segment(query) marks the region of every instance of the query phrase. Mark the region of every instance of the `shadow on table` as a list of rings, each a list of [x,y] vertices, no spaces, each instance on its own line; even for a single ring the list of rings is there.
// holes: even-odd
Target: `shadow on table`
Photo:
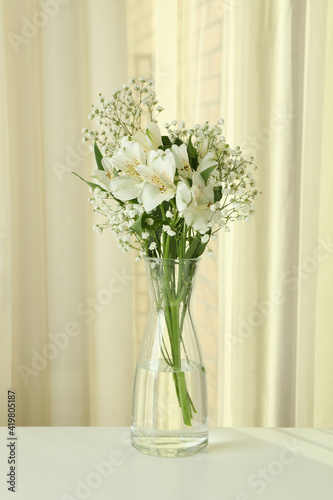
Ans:
[[[220,455],[224,452],[229,453],[233,451],[237,452],[241,451],[242,452],[250,451],[253,452],[255,445],[254,441],[249,439],[249,440],[246,439],[242,440],[233,440],[227,441],[213,442],[209,443],[207,447],[202,452],[208,454],[213,454],[217,453]]]

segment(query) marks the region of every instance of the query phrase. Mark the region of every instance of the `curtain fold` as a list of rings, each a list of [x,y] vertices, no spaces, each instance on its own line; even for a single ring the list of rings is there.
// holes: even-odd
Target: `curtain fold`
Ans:
[[[317,288],[320,292],[315,296],[316,322],[314,326],[315,340],[314,363],[315,367],[314,384],[314,418],[315,426],[332,427],[333,397],[332,385],[333,381],[333,366],[332,362],[333,342],[333,324],[331,320],[332,287],[333,281],[333,237],[331,213],[331,197],[333,182],[332,155],[331,145],[332,125],[333,96],[331,91],[333,83],[333,7],[332,2],[327,2],[326,25],[326,46],[323,50],[325,57],[324,73],[322,77],[323,81],[323,107],[322,136],[318,145],[321,150],[321,176],[317,181],[320,187],[319,200],[319,233],[318,244],[311,256],[318,263],[317,278]]]
[[[0,105],[1,113],[3,117],[0,121],[0,148],[2,159],[0,166],[0,198],[1,202],[0,219],[0,292],[1,314],[0,345],[0,364],[2,368],[2,373],[0,379],[0,391],[3,396],[11,386],[12,345],[11,345],[12,311],[11,292],[12,288],[11,265],[11,241],[10,237],[11,227],[10,198],[9,153],[8,143],[9,139],[8,120],[7,89],[7,83],[4,71],[0,71]],[[0,48],[0,66],[2,69],[5,65],[5,52],[4,47],[1,43]],[[7,406],[1,404],[0,422],[5,421],[7,414]],[[0,11],[0,30],[3,25],[3,16],[1,8]]]

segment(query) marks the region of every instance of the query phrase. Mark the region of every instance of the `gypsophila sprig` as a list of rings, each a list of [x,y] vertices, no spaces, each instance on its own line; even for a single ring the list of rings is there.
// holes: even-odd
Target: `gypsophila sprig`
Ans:
[[[157,116],[164,109],[158,103],[154,88],[154,83],[143,78],[139,78],[138,80],[132,79],[121,87],[114,90],[110,99],[106,99],[102,94],[99,94],[99,106],[92,105],[92,109],[88,117],[91,120],[97,120],[98,128],[90,130],[86,129],[82,129],[84,142],[91,140],[96,141],[99,148],[102,152],[104,156],[109,157],[119,148],[121,139],[125,136],[132,137],[136,133],[142,129],[142,120],[147,119],[152,122],[156,121]]]
[[[163,109],[158,103],[153,83],[142,78],[133,79],[113,92],[110,100],[99,94],[100,106],[93,106],[89,118],[97,122],[98,128],[91,130],[83,129],[83,141],[93,141],[97,166],[89,183],[94,211],[104,216],[104,221],[94,226],[95,231],[102,232],[108,228],[115,236],[119,246],[125,252],[134,248],[140,257],[145,256],[164,258],[195,258],[201,255],[210,241],[221,228],[228,233],[232,222],[248,219],[254,214],[254,201],[258,193],[253,176],[254,166],[252,157],[245,159],[239,147],[231,148],[222,134],[223,118],[212,126],[207,122],[187,128],[184,121],[172,120],[164,124],[166,132],[163,136],[157,123],[157,117]]]

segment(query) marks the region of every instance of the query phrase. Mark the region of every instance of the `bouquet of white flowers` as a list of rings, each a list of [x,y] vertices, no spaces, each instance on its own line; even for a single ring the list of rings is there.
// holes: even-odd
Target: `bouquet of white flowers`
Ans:
[[[222,135],[223,119],[211,128],[208,122],[187,129],[184,122],[175,120],[164,124],[166,132],[163,136],[157,123],[157,116],[163,109],[158,103],[152,82],[148,82],[143,78],[133,79],[115,91],[109,101],[99,94],[100,106],[93,108],[89,118],[97,120],[99,127],[93,130],[83,129],[83,141],[93,140],[97,168],[92,174],[89,183],[91,195],[90,199],[95,211],[104,216],[104,221],[93,227],[99,232],[110,229],[117,239],[119,247],[125,252],[132,248],[138,251],[137,259],[144,257],[180,261],[198,258],[204,251],[211,238],[222,228],[228,232],[234,220],[247,220],[254,212],[253,202],[258,193],[250,168],[253,164],[253,157],[245,159],[239,147],[231,148]],[[182,327],[188,303],[187,283],[191,282],[191,275],[185,275],[180,271],[178,279],[172,276],[169,266],[165,266],[158,307],[164,312],[169,338],[169,353],[164,340],[161,346],[163,357],[170,367],[175,370],[175,388],[185,424],[190,425],[195,408],[187,391],[184,377],[176,374],[181,372],[181,357]]]
[[[167,133],[162,136],[156,117],[164,109],[158,105],[153,83],[140,78],[114,91],[111,101],[100,95],[101,108],[94,107],[88,118],[98,120],[100,128],[92,130],[83,129],[84,141],[93,140],[97,169],[91,175],[92,181],[88,182],[92,196],[89,201],[94,205],[94,211],[105,216],[105,221],[93,227],[99,232],[110,229],[116,237],[120,248],[125,252],[132,248],[139,250],[138,259],[142,256],[179,259],[200,257],[208,243],[220,228],[230,232],[230,223],[236,220],[247,220],[254,212],[253,202],[258,193],[250,168],[253,164],[253,158],[244,159],[239,147],[232,149],[222,135],[222,118],[211,128],[207,122],[187,130],[184,122],[173,121],[164,124]],[[146,116],[146,127],[141,125]]]

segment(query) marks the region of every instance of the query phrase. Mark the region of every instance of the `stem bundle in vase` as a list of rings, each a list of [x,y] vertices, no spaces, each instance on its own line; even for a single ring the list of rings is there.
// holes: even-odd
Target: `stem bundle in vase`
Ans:
[[[192,417],[196,410],[187,388],[184,372],[182,368],[182,353],[184,354],[187,361],[189,361],[187,354],[185,345],[182,339],[184,319],[186,315],[192,289],[192,283],[194,276],[196,259],[192,259],[193,263],[188,262],[184,265],[184,260],[179,260],[178,270],[178,277],[176,274],[176,268],[172,264],[172,260],[167,257],[164,260],[162,266],[163,271],[161,276],[152,276],[155,295],[155,302],[163,313],[166,324],[168,335],[169,347],[162,340],[161,347],[161,352],[164,360],[170,368],[173,373],[175,388],[179,405],[182,411],[183,420],[186,425],[191,426]]]

